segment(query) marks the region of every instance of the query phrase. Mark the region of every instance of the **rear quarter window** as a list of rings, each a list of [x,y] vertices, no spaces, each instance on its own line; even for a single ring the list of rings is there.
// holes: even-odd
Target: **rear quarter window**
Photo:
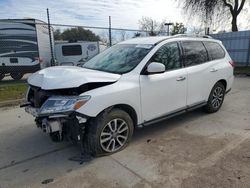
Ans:
[[[208,61],[208,56],[207,51],[204,46],[202,42],[200,41],[183,41],[182,44],[182,46],[184,54],[184,60],[185,66],[191,66],[201,64]]]
[[[225,57],[225,52],[223,48],[222,49],[221,45],[215,42],[203,42],[208,52],[209,56],[211,60],[221,59]]]

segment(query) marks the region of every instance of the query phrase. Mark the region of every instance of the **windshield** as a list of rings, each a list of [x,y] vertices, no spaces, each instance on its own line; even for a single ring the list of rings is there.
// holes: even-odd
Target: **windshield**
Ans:
[[[120,74],[126,73],[130,71],[136,67],[140,62],[148,53],[151,49],[153,45],[147,45],[125,44],[119,44],[114,46],[113,46],[96,56],[84,64],[83,67],[85,68],[108,72]]]

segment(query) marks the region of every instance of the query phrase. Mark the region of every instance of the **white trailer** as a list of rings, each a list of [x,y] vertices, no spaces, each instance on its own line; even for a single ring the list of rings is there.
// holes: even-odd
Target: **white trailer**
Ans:
[[[100,52],[99,42],[80,41],[73,43],[66,42],[62,41],[63,42],[56,42],[55,47],[55,56],[58,63],[58,65],[69,65],[78,66],[83,64],[90,59],[96,55]]]
[[[43,68],[50,66],[51,59],[50,44],[48,26],[45,22],[35,19],[1,19],[0,22],[0,80],[3,79],[6,74],[10,74],[13,79],[21,79],[25,73],[32,73]],[[51,43],[52,47],[55,45]],[[53,40],[53,34],[52,36],[52,42]]]

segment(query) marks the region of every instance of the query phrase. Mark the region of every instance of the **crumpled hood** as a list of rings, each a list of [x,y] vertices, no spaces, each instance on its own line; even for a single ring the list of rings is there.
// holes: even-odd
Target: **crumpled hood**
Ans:
[[[55,67],[50,67],[39,71],[31,75],[28,79],[28,83],[31,85],[39,87],[45,90],[58,89],[71,88],[75,88],[87,83],[114,82],[118,80],[121,76],[122,75],[93,70],[82,68],[83,67],[65,66],[57,66]]]

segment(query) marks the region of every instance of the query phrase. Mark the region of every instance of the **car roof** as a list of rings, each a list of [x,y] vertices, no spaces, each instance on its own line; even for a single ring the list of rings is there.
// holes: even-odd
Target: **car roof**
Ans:
[[[188,35],[184,34],[184,35],[165,36],[159,36],[143,37],[139,37],[127,40],[120,43],[118,44],[141,44],[154,45],[159,43],[165,40],[170,39],[187,40],[194,40],[205,41],[209,40],[212,41],[216,41],[216,40],[209,36],[205,35]]]

